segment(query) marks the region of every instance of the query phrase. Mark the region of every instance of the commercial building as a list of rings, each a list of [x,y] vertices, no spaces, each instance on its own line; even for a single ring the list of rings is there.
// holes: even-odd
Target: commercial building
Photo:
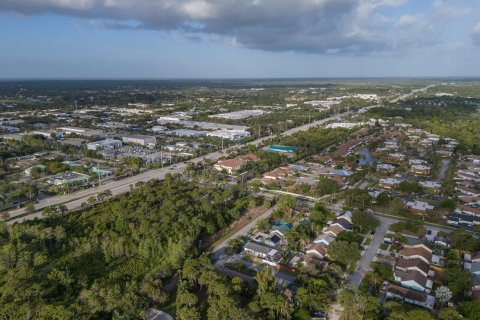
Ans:
[[[99,141],[92,142],[87,144],[87,149],[95,151],[100,150],[111,150],[115,149],[120,148],[123,146],[122,141],[118,140],[111,139],[108,139]]]
[[[265,111],[258,109],[254,109],[252,110],[244,110],[218,114],[208,116],[211,118],[218,118],[234,120],[244,119],[247,118],[259,116],[264,115]]]
[[[250,133],[247,131],[235,130],[231,130],[227,129],[225,130],[220,130],[212,131],[207,133],[207,136],[212,137],[216,137],[230,140],[234,141],[238,141],[250,136]]]
[[[178,129],[170,132],[170,134],[180,137],[203,137],[207,135],[207,131],[203,131],[186,129]]]
[[[128,135],[122,137],[122,141],[125,143],[135,144],[143,146],[152,148],[155,147],[156,143],[156,137],[152,136],[142,135]]]
[[[106,135],[104,131],[85,128],[73,127],[61,127],[56,130],[58,131],[65,135],[75,134],[86,137],[103,137]]]
[[[47,177],[46,182],[52,185],[58,186],[73,185],[81,185],[88,182],[90,180],[90,176],[85,174],[80,173],[76,172],[69,171],[55,175]]]

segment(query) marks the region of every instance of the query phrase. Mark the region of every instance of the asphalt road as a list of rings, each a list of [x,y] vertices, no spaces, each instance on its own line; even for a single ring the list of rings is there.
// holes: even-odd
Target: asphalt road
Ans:
[[[379,216],[376,217],[380,220],[380,225],[377,229],[372,241],[358,262],[357,267],[353,274],[351,275],[347,284],[347,287],[351,287],[358,288],[366,272],[370,270],[370,265],[376,253],[380,247],[381,242],[382,243],[390,225],[398,221],[397,220],[390,218]]]
[[[163,180],[167,173],[182,173],[189,162],[194,163],[198,163],[207,159],[212,161],[216,161],[223,156],[230,150],[234,150],[246,145],[250,145],[259,146],[272,137],[264,137],[245,144],[235,145],[223,151],[218,151],[202,156],[159,169],[148,170],[134,176],[126,178],[121,180],[108,182],[98,187],[83,190],[66,195],[61,195],[48,198],[39,201],[35,206],[36,212],[26,216],[20,216],[25,214],[25,208],[16,209],[9,212],[11,220],[8,221],[9,224],[19,223],[27,220],[31,220],[37,218],[42,218],[42,214],[41,210],[47,207],[62,204],[66,206],[69,211],[79,209],[83,203],[89,198],[109,189],[114,197],[125,193],[130,190],[130,185],[134,185],[140,181],[145,182],[154,179]],[[323,124],[334,119],[338,119],[342,116],[348,116],[354,112],[350,111],[338,115],[320,120],[290,129],[282,133],[283,136],[288,136],[300,131],[305,131],[309,129]]]
[[[254,219],[238,231],[213,248],[213,260],[219,262],[218,265],[223,265],[231,257],[225,254],[225,249],[227,245],[229,240],[237,238],[241,236],[246,236],[250,230],[254,227],[259,220],[265,219],[269,217],[277,207],[277,205],[274,205],[261,215]]]
[[[437,183],[441,183],[445,178],[451,161],[450,159],[442,159],[441,163],[442,165],[436,181]]]

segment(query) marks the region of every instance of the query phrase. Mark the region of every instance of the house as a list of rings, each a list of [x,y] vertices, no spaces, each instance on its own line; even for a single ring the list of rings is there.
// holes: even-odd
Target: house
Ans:
[[[328,262],[327,262],[324,260],[317,258],[318,257],[312,254],[305,254],[303,257],[302,265],[303,264],[304,265],[313,266],[322,271],[324,271],[328,266]]]
[[[411,172],[415,174],[422,175],[428,175],[430,172],[430,166],[422,165],[412,165],[410,169]]]
[[[252,242],[248,241],[244,246],[243,251],[247,254],[252,255],[259,258],[264,262],[272,266],[276,266],[281,257],[281,253],[280,251],[270,247]]]
[[[391,284],[385,284],[382,288],[386,295],[386,299],[397,299],[402,301],[408,303],[422,307],[433,311],[434,303],[435,305],[435,300],[434,296],[429,295],[425,293],[413,290],[395,285]]]
[[[32,172],[32,170],[37,170],[39,172],[44,172],[47,166],[39,164],[30,167],[24,170],[25,177],[26,176],[31,176]]]
[[[329,225],[332,226],[338,226],[344,230],[345,231],[351,231],[353,230],[353,226],[350,221],[342,217],[338,217],[334,222]]]
[[[292,224],[288,223],[277,222],[276,224],[275,222],[271,229],[271,232],[275,233],[283,237],[285,237],[291,230],[293,226]]]
[[[242,166],[246,164],[246,161],[236,158],[237,159],[232,159],[220,160],[214,165],[214,169],[218,171],[225,171],[229,173],[227,174],[234,174],[232,173],[239,171]]]
[[[380,171],[384,172],[388,172],[390,173],[395,171],[396,167],[390,164],[387,164],[381,163],[377,165],[377,170]]]
[[[470,215],[476,216],[480,216],[480,208],[476,207],[473,207],[461,204],[457,204],[457,206],[455,210],[456,213]]]
[[[434,244],[443,248],[447,248],[446,249],[450,248],[450,242],[447,238],[439,236],[436,236],[434,239]]]
[[[333,225],[335,226],[330,226],[323,231],[323,233],[332,237],[336,238],[341,232],[345,231],[346,230],[337,225]]]
[[[405,159],[405,155],[401,153],[392,153],[387,156],[392,160],[397,161],[403,161]]]
[[[257,242],[265,244],[269,246],[275,247],[275,246],[283,244],[284,242],[285,237],[280,232],[276,231],[270,231],[267,233],[259,232],[255,234],[254,239]]]
[[[264,174],[262,181],[267,182],[274,182],[277,180],[283,180],[294,175],[297,171],[295,169],[291,168],[280,167],[268,173]]]
[[[461,214],[457,213],[453,213],[447,216],[447,223],[452,226],[457,227],[471,228],[473,226],[480,225],[480,217],[471,215]]]
[[[331,242],[335,240],[335,238],[327,234],[322,234],[314,240],[314,243],[323,244],[323,245],[328,246]]]
[[[400,258],[409,259],[420,259],[424,261],[425,263],[429,264],[432,258],[432,250],[424,245],[423,244],[420,244],[411,246],[406,245],[400,250],[399,255]]]
[[[397,179],[391,178],[384,178],[379,180],[379,186],[384,189],[390,190],[395,188],[401,181]]]
[[[431,191],[432,192],[437,193],[439,192],[441,188],[441,184],[435,182],[429,181],[422,181],[424,182],[419,182],[420,186],[421,186],[426,189]]]
[[[394,273],[394,279],[402,285],[400,286],[407,288],[422,292],[426,292],[429,293],[433,286],[433,282],[427,278],[428,277],[422,274],[422,273],[415,270],[408,271],[404,271],[396,269]]]
[[[314,256],[319,259],[324,259],[327,255],[327,247],[322,244],[318,243],[313,243],[306,251],[307,254],[310,254]]]
[[[405,272],[414,271],[421,273],[423,276],[427,277],[429,274],[430,269],[430,265],[423,260],[421,259],[411,259],[399,258],[396,263],[395,265],[395,269],[401,271]]]
[[[411,159],[410,158],[409,163],[410,166],[415,165],[424,165],[428,163],[424,160],[420,159]]]
[[[457,186],[455,189],[463,194],[471,196],[480,196],[480,191],[479,191],[475,189],[461,186]]]
[[[434,209],[434,206],[428,204],[428,203],[422,201],[418,201],[417,200],[413,201],[410,201],[406,203],[406,207],[410,209],[412,212],[417,213],[423,214]]]
[[[464,261],[471,263],[480,263],[480,251],[475,251],[477,252],[473,252],[469,253],[467,251],[464,255]]]

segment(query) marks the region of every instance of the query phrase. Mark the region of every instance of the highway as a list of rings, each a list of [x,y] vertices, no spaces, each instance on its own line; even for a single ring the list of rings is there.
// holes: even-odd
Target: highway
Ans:
[[[130,191],[130,185],[134,186],[138,182],[145,182],[154,179],[163,180],[167,173],[175,174],[176,173],[183,173],[188,163],[199,163],[207,159],[213,161],[215,161],[227,154],[229,150],[233,150],[250,145],[257,146],[261,145],[266,141],[272,138],[272,136],[268,136],[243,144],[235,145],[222,151],[218,151],[199,157],[185,161],[159,169],[154,169],[145,171],[134,176],[115,181],[110,181],[100,186],[83,190],[65,195],[60,195],[40,200],[35,206],[35,212],[25,216],[25,208],[22,208],[10,211],[10,219],[7,223],[12,224],[43,217],[41,210],[47,207],[62,204],[69,210],[79,209],[82,203],[86,202],[88,198],[95,196],[99,193],[107,190],[111,191],[113,197],[123,194]],[[352,110],[344,113],[327,118],[302,125],[285,131],[280,135],[286,136],[318,126],[341,117],[353,114]]]

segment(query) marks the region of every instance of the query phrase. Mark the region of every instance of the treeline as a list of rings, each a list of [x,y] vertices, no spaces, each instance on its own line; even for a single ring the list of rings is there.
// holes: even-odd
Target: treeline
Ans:
[[[161,307],[169,297],[162,287],[181,269],[186,258],[198,256],[200,239],[217,231],[239,217],[249,204],[241,185],[227,190],[210,185],[199,186],[168,175],[163,182],[152,181],[126,195],[93,207],[78,214],[53,214],[46,219],[10,226],[0,225],[0,314],[3,319],[70,319],[74,318],[91,319],[134,319],[143,317],[148,306],[154,305]]]

